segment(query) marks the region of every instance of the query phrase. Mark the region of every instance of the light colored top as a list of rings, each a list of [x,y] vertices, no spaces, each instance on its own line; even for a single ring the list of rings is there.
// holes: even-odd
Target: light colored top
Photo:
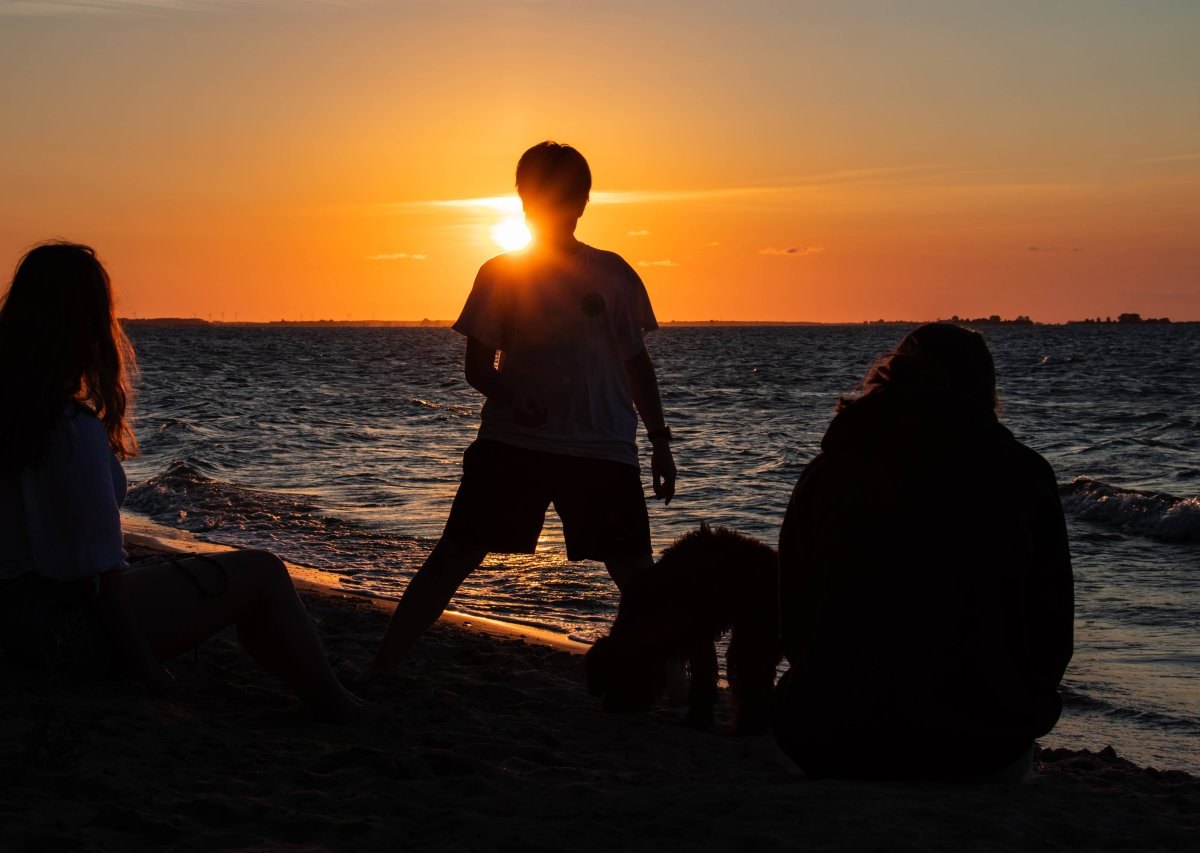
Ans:
[[[582,244],[571,255],[551,257],[529,251],[507,253],[487,261],[481,268],[454,330],[501,352],[498,369],[518,394],[527,394],[546,410],[546,421],[534,427],[516,423],[511,405],[488,400],[482,410],[479,437],[540,451],[616,461],[637,466],[637,416],[624,363],[644,350],[644,333],[659,328],[644,285],[637,273],[619,255]]]
[[[30,571],[55,582],[79,579],[126,567],[119,508],[125,497],[127,482],[123,468],[110,447],[103,425],[91,412],[72,403],[56,424],[47,455],[41,465],[23,467],[18,473],[0,476],[0,579],[14,578]]]

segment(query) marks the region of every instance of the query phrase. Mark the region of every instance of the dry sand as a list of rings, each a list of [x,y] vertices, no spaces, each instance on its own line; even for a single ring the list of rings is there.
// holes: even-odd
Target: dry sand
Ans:
[[[172,702],[150,699],[132,685],[98,688],[16,680],[8,676],[1,700],[0,850],[177,849],[616,851],[620,850],[1200,850],[1200,781],[1183,773],[1140,768],[1111,754],[1044,750],[1032,785],[965,787],[811,781],[787,764],[768,737],[737,738],[685,729],[666,711],[651,715],[604,715],[583,688],[577,644],[463,617],[443,620],[424,639],[397,679],[365,686],[360,691],[388,711],[368,725],[337,727],[315,723],[302,705],[250,661],[228,631],[171,664],[181,689]],[[319,573],[297,571],[297,582],[339,674],[350,680],[370,658],[387,621],[387,608],[323,584]]]

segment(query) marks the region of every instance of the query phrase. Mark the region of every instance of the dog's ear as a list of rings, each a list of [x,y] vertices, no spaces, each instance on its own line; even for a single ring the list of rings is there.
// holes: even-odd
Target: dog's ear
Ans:
[[[587,688],[590,695],[599,697],[603,697],[610,682],[613,664],[613,654],[612,641],[606,636],[595,641],[584,657],[584,665]]]

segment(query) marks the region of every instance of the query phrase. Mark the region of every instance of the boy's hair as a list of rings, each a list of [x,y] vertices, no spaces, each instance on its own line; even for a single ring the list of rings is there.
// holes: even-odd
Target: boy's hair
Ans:
[[[516,168],[516,185],[518,193],[523,200],[530,196],[539,197],[550,201],[570,203],[587,203],[591,187],[591,172],[586,160],[579,151],[570,146],[551,141],[545,141],[531,147],[521,157]]]

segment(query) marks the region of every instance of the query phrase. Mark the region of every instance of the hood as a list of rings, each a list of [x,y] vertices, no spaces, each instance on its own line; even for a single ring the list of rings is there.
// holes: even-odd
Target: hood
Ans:
[[[1014,440],[1011,433],[1000,424],[994,412],[947,398],[931,399],[891,393],[884,391],[867,395],[850,404],[835,416],[820,444],[824,452],[849,452],[874,458],[901,460],[915,457],[921,459],[956,457]]]

